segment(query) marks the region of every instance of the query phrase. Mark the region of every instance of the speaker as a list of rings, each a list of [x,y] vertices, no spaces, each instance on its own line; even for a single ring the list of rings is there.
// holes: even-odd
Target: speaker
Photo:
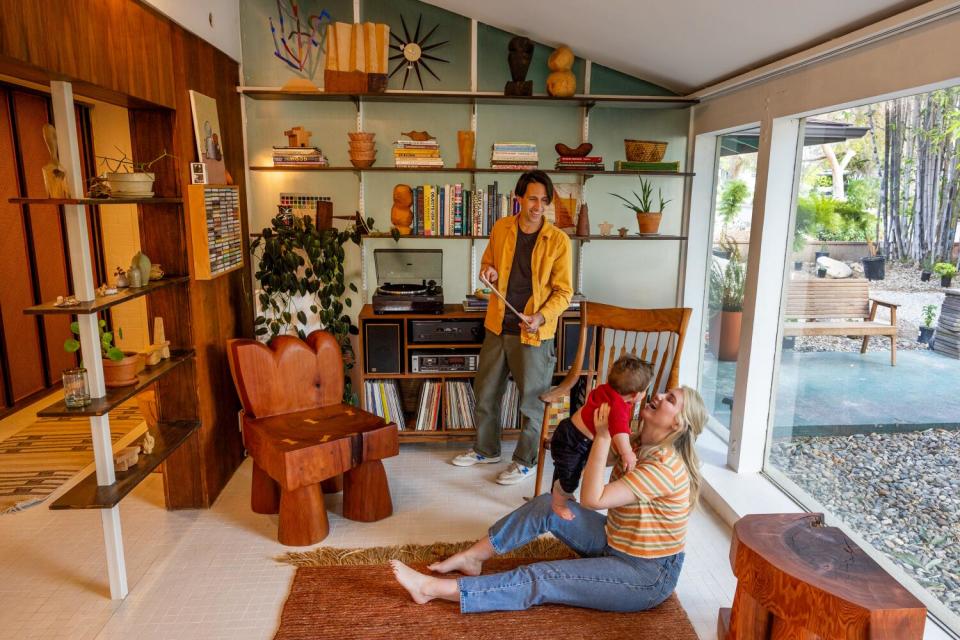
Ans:
[[[560,356],[558,360],[562,371],[566,371],[571,368],[576,357],[580,334],[580,322],[579,318],[561,318],[560,322],[561,326],[561,345]],[[585,359],[589,359],[589,354],[594,332],[594,327],[588,327],[588,337],[585,354]],[[590,362],[585,362],[583,368],[590,368]]]
[[[375,373],[402,373],[401,364],[402,345],[401,340],[401,326],[399,322],[366,322],[364,326],[364,360],[366,374]]]

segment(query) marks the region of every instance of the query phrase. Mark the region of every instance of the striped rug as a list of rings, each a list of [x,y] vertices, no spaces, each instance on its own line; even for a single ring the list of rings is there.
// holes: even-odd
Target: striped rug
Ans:
[[[85,418],[41,418],[0,442],[0,514],[18,511],[38,504],[94,461],[89,419]],[[146,429],[137,401],[133,400],[113,410],[110,414],[111,437],[116,450],[119,441],[128,442]]]

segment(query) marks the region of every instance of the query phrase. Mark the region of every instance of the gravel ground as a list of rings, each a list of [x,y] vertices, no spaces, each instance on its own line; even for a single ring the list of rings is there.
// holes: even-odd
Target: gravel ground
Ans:
[[[882,551],[955,613],[960,614],[960,479],[955,472],[960,466],[960,432],[940,429],[912,433],[856,435],[845,437],[799,437],[772,445],[770,462],[813,496],[826,508],[862,535],[871,544]]]

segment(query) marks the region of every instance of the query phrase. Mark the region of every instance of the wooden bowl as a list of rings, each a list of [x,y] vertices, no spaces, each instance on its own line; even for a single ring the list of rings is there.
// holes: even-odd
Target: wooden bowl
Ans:
[[[350,151],[362,151],[373,150],[375,147],[375,141],[349,141],[348,144]]]
[[[375,158],[363,159],[359,159],[351,158],[350,160],[352,165],[357,168],[368,168],[372,166],[375,162]]]
[[[632,162],[659,162],[663,159],[668,142],[624,139],[626,160]]]
[[[369,152],[350,152],[348,157],[352,160],[373,160],[376,156],[376,151],[371,151]]]
[[[364,132],[348,132],[347,134],[350,141],[373,141],[376,133]]]

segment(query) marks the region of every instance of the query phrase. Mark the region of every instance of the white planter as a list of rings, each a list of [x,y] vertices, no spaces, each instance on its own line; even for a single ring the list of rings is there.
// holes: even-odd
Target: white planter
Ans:
[[[155,177],[155,173],[107,173],[106,177],[110,185],[111,191],[111,195],[115,197],[150,197],[154,195],[153,188]]]

